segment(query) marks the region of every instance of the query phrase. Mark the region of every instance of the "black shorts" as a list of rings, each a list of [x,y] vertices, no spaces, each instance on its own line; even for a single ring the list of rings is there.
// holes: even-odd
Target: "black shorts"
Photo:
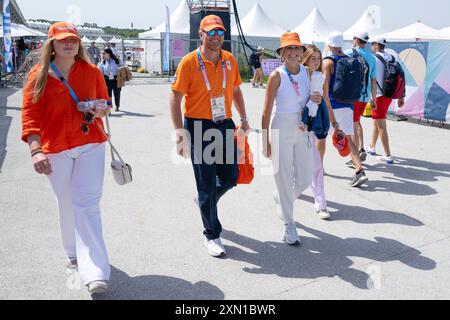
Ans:
[[[257,62],[259,63],[254,63],[253,66],[255,69],[261,68],[261,63]]]

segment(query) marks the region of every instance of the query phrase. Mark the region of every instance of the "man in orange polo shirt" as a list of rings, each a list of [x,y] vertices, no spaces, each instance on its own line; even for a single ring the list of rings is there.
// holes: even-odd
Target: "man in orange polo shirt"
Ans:
[[[198,195],[196,199],[201,212],[204,227],[205,245],[208,249],[209,254],[215,257],[221,257],[226,254],[225,249],[220,239],[222,229],[217,212],[217,202],[225,193],[236,185],[238,174],[237,153],[234,138],[235,125],[232,119],[232,103],[234,102],[241,118],[241,129],[247,132],[249,126],[243,96],[239,87],[242,82],[239,72],[238,63],[232,54],[222,49],[224,34],[226,30],[220,17],[213,15],[208,15],[200,22],[199,35],[202,43],[200,48],[190,53],[183,58],[178,67],[170,98],[170,109],[173,125],[177,133],[178,154],[186,159],[190,153],[196,180]],[[182,122],[181,103],[183,97],[185,98],[184,113],[184,127]]]

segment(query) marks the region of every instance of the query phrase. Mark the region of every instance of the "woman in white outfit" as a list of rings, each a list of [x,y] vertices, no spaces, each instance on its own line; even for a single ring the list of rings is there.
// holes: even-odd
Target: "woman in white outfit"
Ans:
[[[277,50],[284,64],[274,71],[269,78],[264,105],[262,120],[264,155],[272,159],[277,190],[274,195],[274,199],[277,204],[277,211],[285,225],[283,240],[287,245],[299,245],[300,241],[295,224],[293,209],[295,200],[311,185],[313,168],[312,142],[301,119],[301,113],[309,99],[320,105],[322,98],[319,92],[310,95],[310,82],[307,69],[298,63],[303,53],[303,48],[298,34],[294,32],[288,32],[281,35],[280,46]],[[276,108],[271,125],[271,119],[274,103]],[[271,128],[269,137],[269,127]]]
[[[105,137],[103,133],[103,123],[101,119],[109,110],[105,108],[88,114],[78,111],[75,97],[81,101],[102,99],[109,100],[103,76],[96,66],[92,65],[81,44],[81,40],[75,27],[67,22],[57,22],[50,27],[47,40],[41,49],[41,62],[31,70],[24,88],[22,112],[22,140],[28,143],[30,150],[30,156],[36,172],[47,176],[57,198],[63,244],[69,268],[78,268],[82,283],[88,286],[88,290],[92,294],[106,291],[110,273],[109,261],[102,233],[100,202],[102,196],[105,158]],[[67,85],[75,92],[71,94]]]
[[[315,145],[313,149],[313,178],[311,188],[312,189],[315,201],[314,208],[320,219],[329,219],[330,215],[327,209],[327,205],[324,187],[324,171],[323,162],[326,146],[326,137],[319,139],[312,133],[312,139]],[[310,78],[314,75],[325,80],[325,76],[322,73],[322,55],[320,50],[314,45],[308,45],[304,54],[301,60],[302,65],[308,68],[309,72]],[[335,116],[332,108],[328,108],[328,105],[326,106],[329,117],[331,123],[337,124]],[[328,98],[328,83],[324,81],[322,90],[321,91],[325,100]],[[319,107],[325,107],[324,103]],[[335,130],[339,128],[335,124]]]

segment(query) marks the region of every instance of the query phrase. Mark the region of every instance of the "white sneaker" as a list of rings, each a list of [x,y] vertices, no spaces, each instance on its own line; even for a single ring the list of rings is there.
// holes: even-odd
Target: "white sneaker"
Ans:
[[[285,226],[285,231],[283,237],[283,241],[287,244],[292,246],[296,246],[300,245],[300,239],[297,233],[296,227],[295,224],[288,224],[286,225]]]
[[[326,209],[315,209],[315,210],[318,215],[320,219],[325,220],[329,219],[331,215],[330,214]]]
[[[105,293],[107,289],[108,285],[107,281],[102,280],[99,280],[91,282],[86,286],[88,286],[88,290],[90,294],[94,294]]]
[[[390,156],[382,155],[384,156],[377,157],[378,161],[383,162],[385,162],[387,164],[394,164],[394,159]]]
[[[208,249],[209,254],[214,257],[222,257],[226,255],[226,252],[224,247],[220,239],[220,238],[215,239],[213,240],[209,240],[205,238],[204,243],[204,244]]]
[[[371,145],[370,144],[366,144],[364,148],[367,154],[369,154],[373,156],[376,155],[376,149],[371,147]]]

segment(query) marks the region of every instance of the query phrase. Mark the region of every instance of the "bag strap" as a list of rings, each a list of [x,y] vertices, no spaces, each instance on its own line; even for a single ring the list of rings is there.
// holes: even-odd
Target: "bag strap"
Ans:
[[[54,63],[51,63],[50,66],[58,78],[68,89],[72,98],[73,98],[76,103],[80,102],[80,101],[73,90],[70,86],[67,81],[62,75]]]
[[[117,150],[112,143],[110,138],[111,134],[108,117],[106,114],[105,119],[106,117],[107,134],[97,121],[95,121],[100,130],[104,135],[108,142],[111,148],[111,152],[112,160],[115,160],[114,154],[116,154],[119,159],[122,163],[125,163],[121,157]],[[53,62],[50,65],[52,69],[55,73],[59,79],[68,89],[72,97],[76,103],[80,102],[80,101],[71,87]]]

